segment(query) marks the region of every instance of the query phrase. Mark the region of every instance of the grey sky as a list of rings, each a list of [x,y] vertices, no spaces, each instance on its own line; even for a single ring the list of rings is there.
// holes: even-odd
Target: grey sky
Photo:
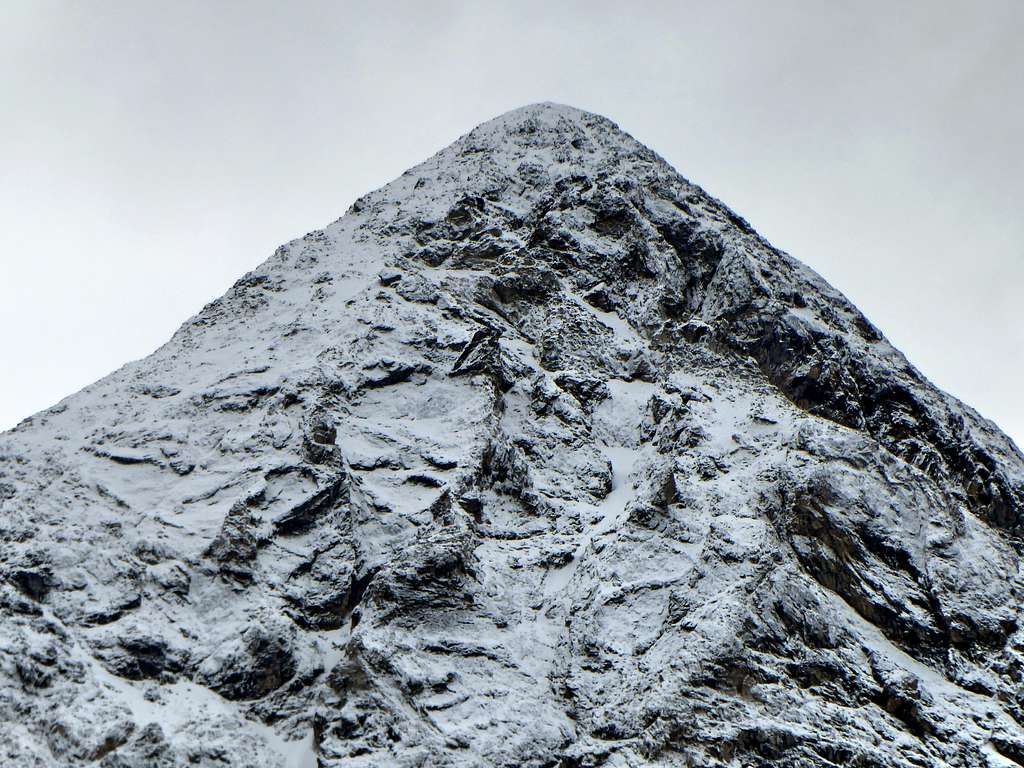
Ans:
[[[159,345],[187,318],[285,241],[335,220],[357,196],[390,180],[485,119],[528,102],[555,100],[605,114],[741,214],[775,244],[812,266],[851,298],[928,377],[982,411],[1024,444],[1024,410],[1020,400],[1024,337],[1019,298],[1024,279],[1024,97],[1024,3],[1017,0],[892,2],[450,3],[66,2],[1,0],[0,10],[0,284],[0,428],[5,428]]]

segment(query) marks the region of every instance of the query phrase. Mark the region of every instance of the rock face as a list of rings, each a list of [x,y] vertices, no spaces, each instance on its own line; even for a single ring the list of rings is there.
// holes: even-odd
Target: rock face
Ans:
[[[925,380],[844,297],[603,117],[547,103],[521,109],[484,124],[384,188],[357,201],[338,222],[287,245],[183,326],[165,346],[0,436],[0,763],[21,766],[254,766],[1024,766],[1024,632],[1021,628],[1024,457],[996,427]]]

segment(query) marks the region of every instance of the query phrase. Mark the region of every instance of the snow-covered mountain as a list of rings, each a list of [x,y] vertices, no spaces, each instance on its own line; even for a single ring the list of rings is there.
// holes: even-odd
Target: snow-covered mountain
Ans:
[[[163,347],[0,436],[0,763],[13,766],[460,766],[1024,766],[1024,632],[1021,628],[1024,457],[996,427],[924,379],[843,296],[602,116],[542,103],[487,122],[387,186],[358,200],[338,222],[286,245],[187,323]]]

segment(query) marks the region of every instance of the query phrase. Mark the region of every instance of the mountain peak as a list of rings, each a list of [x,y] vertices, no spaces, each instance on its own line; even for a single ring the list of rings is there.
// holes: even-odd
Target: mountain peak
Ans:
[[[584,133],[597,127],[613,130],[619,129],[611,120],[598,114],[568,105],[551,102],[539,102],[510,110],[477,126],[470,134],[498,134],[505,135],[528,134],[539,131],[558,133],[570,132],[577,133]]]
[[[509,110],[481,124],[485,126],[494,123],[501,123],[505,125],[516,125],[535,120],[545,121],[564,120],[583,125],[595,120],[610,122],[605,117],[574,106],[550,101],[544,101],[529,104]]]
[[[238,767],[416,765],[757,765],[980,766],[1023,756],[1020,669],[1024,663],[1020,551],[1024,525],[1024,458],[997,428],[926,381],[842,295],[603,117],[556,104],[537,104],[496,117],[356,204],[340,220],[283,247],[190,321],[163,347],[0,436],[0,755],[7,764],[37,766],[225,764]]]
[[[640,145],[608,118],[572,106],[549,102],[541,102],[511,110],[479,125],[453,145],[459,148],[465,141],[469,148],[492,143],[499,149],[508,149],[510,145],[523,147],[547,145],[555,145],[578,150],[589,143],[591,151],[599,146],[611,146],[618,144],[637,149]]]
[[[497,204],[525,215],[543,195],[572,179],[591,179],[606,188],[648,176],[651,165],[685,183],[667,164],[605,117],[564,105],[545,102],[517,108],[484,122],[390,184],[362,199],[355,207],[358,211],[376,202],[394,213],[398,207],[405,216],[429,220],[440,215],[458,199],[468,196],[494,200]]]

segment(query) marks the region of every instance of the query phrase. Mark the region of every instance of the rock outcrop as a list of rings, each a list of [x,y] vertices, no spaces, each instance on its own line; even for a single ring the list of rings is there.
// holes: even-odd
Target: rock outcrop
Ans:
[[[1024,766],[1024,631],[1021,627],[1024,457],[995,426],[927,382],[843,296],[602,116],[544,103],[517,110],[479,127],[384,188],[360,198],[338,222],[288,244],[182,327],[167,344],[0,437],[0,763],[21,766],[462,766]]]

